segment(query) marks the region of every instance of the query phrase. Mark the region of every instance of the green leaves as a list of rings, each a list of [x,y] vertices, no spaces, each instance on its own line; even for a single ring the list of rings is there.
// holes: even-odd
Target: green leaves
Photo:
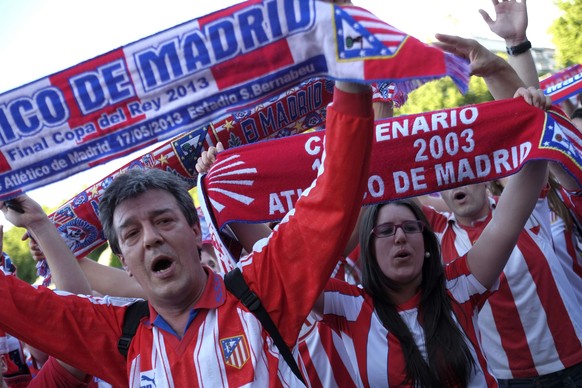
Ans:
[[[566,67],[574,64],[578,64],[582,63],[582,0],[556,0],[557,6],[563,11],[560,17],[554,21],[550,29],[553,36],[553,41],[556,46],[556,60],[559,67]]]

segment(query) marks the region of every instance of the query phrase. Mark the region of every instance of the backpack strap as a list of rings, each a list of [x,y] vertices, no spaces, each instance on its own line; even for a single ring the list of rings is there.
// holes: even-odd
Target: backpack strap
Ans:
[[[118,351],[125,357],[127,357],[130,344],[134,336],[142,318],[149,316],[149,308],[147,300],[138,300],[127,307],[124,317],[122,329],[122,334],[118,342]]]
[[[224,280],[227,289],[235,296],[258,318],[262,325],[269,334],[275,343],[281,354],[295,375],[305,384],[304,379],[294,358],[289,348],[283,339],[276,326],[254,292],[250,290],[242,274],[241,270],[238,267],[225,274]]]

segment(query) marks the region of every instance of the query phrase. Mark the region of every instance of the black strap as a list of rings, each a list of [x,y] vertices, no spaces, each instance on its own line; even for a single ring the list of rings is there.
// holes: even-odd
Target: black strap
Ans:
[[[269,315],[254,292],[250,290],[239,268],[235,268],[227,273],[224,277],[226,288],[242,302],[256,316],[267,331],[275,343],[281,354],[295,375],[305,384],[305,382],[297,364],[289,348],[281,336],[277,328]]]
[[[122,329],[122,334],[118,342],[118,349],[123,356],[126,357],[128,352],[131,341],[135,334],[140,321],[144,317],[149,316],[149,308],[147,300],[140,300],[129,305],[125,313]]]

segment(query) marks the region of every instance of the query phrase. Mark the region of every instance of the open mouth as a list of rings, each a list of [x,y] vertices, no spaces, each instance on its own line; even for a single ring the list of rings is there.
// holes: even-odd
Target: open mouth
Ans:
[[[170,260],[166,259],[159,259],[161,260],[157,260],[152,266],[152,271],[157,272],[161,272],[167,269],[171,266],[172,262]]]
[[[463,200],[466,196],[467,195],[463,192],[459,192],[455,193],[453,198],[456,200]]]

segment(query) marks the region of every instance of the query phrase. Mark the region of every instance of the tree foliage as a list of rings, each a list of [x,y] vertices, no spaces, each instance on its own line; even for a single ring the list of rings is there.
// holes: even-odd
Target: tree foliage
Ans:
[[[552,23],[550,30],[553,36],[553,41],[556,46],[556,59],[557,63],[560,67],[564,67],[582,63],[582,0],[556,0],[556,4],[560,8],[562,12],[561,16]]]
[[[413,114],[455,107],[484,102],[493,100],[487,89],[486,85],[482,78],[478,77],[471,77],[469,85],[469,90],[466,95],[462,95],[456,87],[450,78],[446,78],[430,82],[426,84],[409,94],[408,101],[400,108],[395,110],[395,115],[409,114]]]
[[[98,261],[102,253],[108,248],[108,244],[106,243],[105,243],[92,250],[86,257],[94,261]]]
[[[32,256],[28,247],[28,242],[21,239],[26,230],[22,228],[13,227],[4,232],[3,245],[3,251],[9,255],[17,268],[17,277],[29,283],[34,283],[37,277],[36,272],[36,263],[32,258]]]

